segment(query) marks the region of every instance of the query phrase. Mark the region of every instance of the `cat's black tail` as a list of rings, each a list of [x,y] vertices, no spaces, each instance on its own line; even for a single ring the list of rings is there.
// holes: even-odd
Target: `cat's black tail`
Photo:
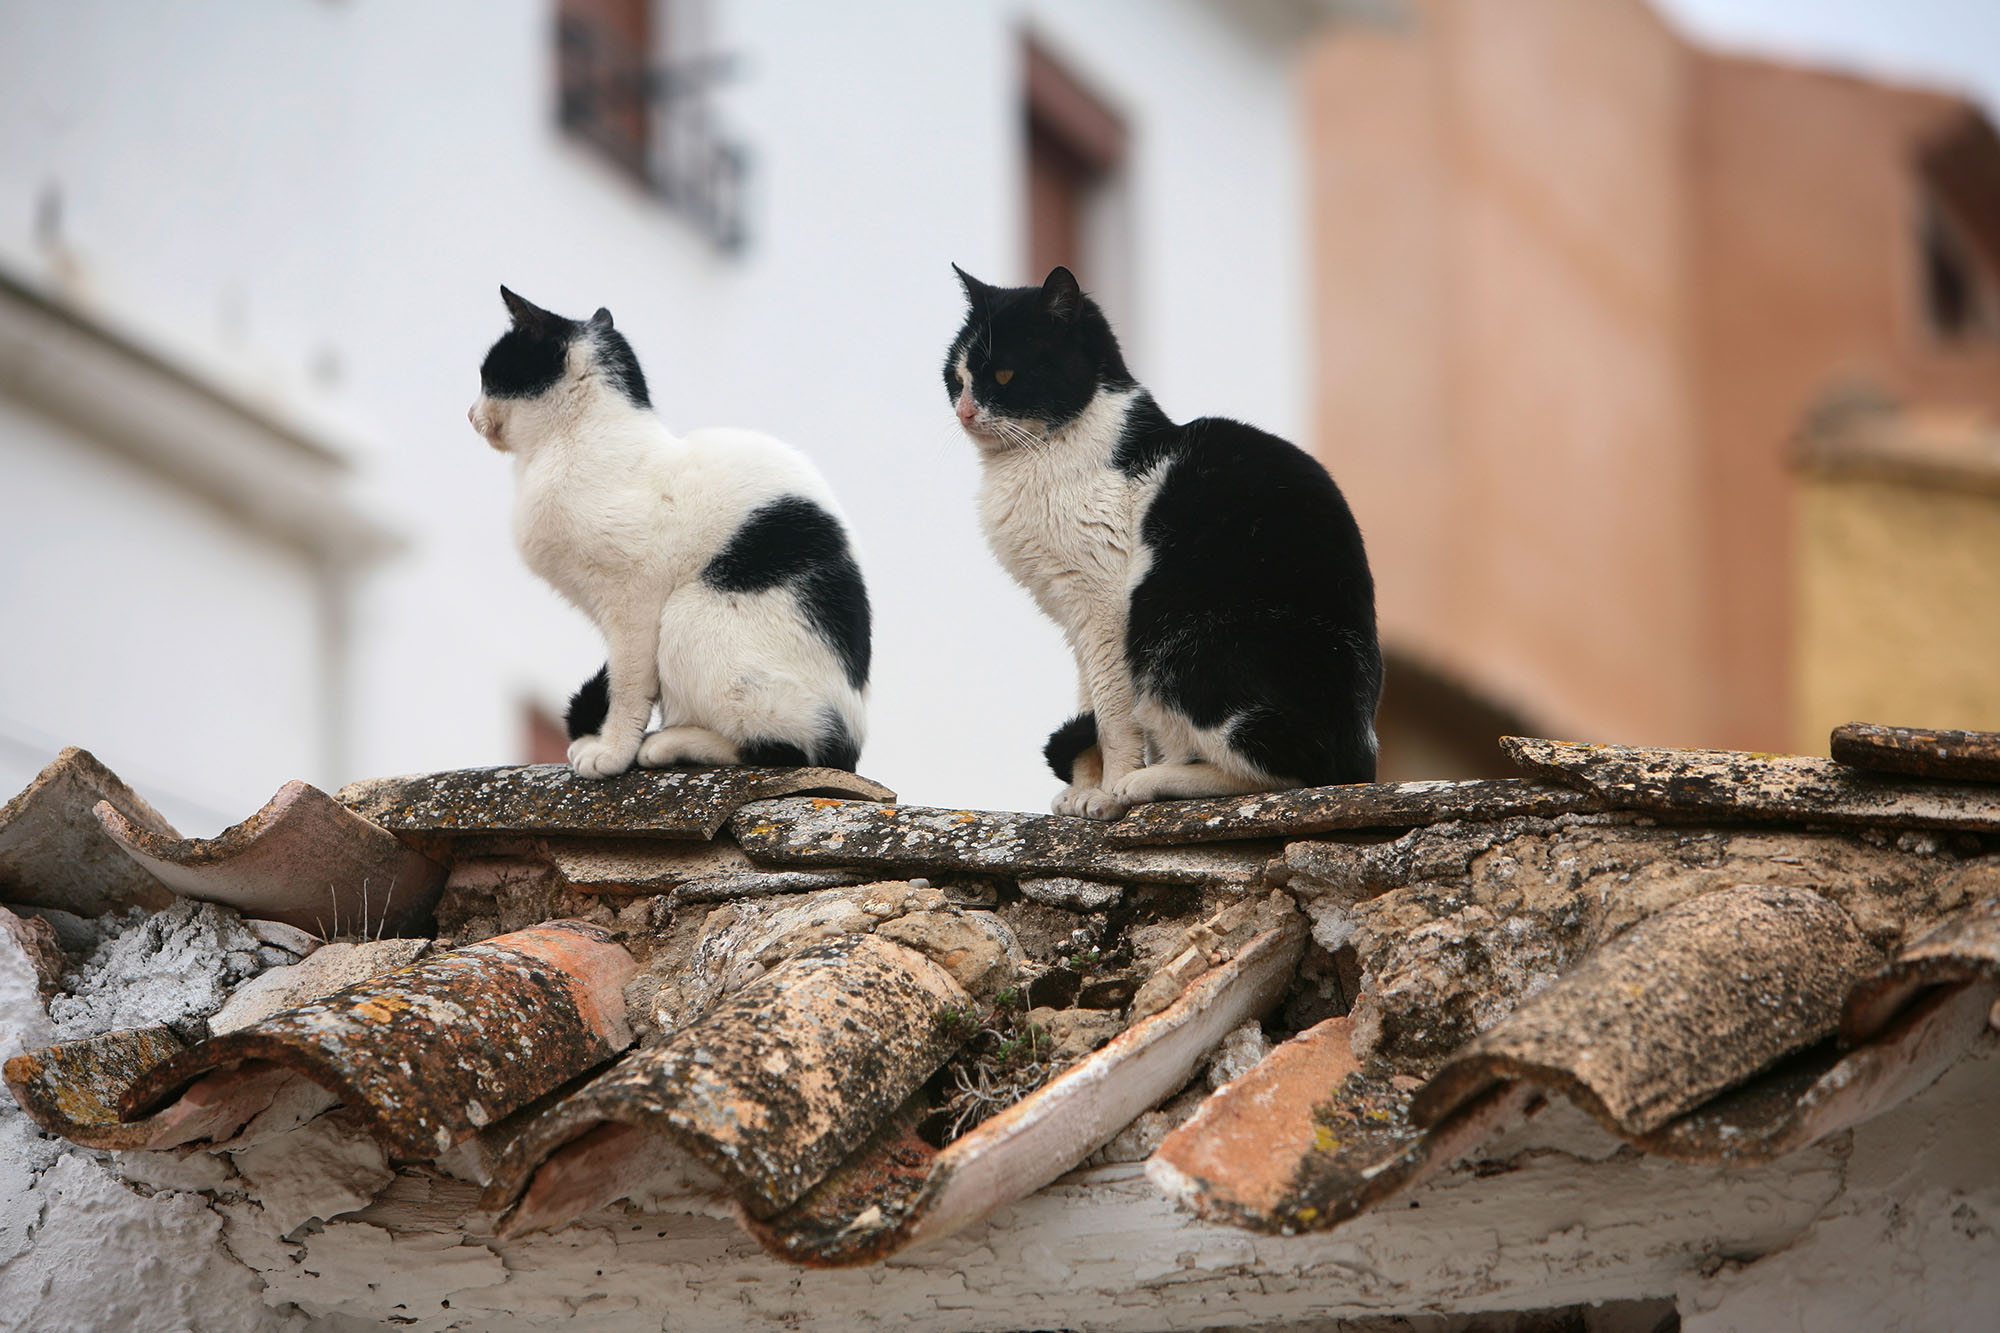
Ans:
[[[1044,756],[1055,776],[1066,784],[1072,782],[1076,760],[1086,751],[1097,745],[1098,737],[1094,713],[1084,712],[1065,722],[1051,734],[1044,748]]]
[[[568,703],[565,719],[568,736],[573,741],[600,731],[608,715],[609,697],[608,664],[603,667],[574,693]]]

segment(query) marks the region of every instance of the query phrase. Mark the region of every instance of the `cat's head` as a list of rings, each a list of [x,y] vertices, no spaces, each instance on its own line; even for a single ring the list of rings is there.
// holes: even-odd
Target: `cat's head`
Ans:
[[[1056,267],[1039,287],[1001,288],[982,283],[954,265],[968,303],[965,321],[949,349],[942,373],[963,428],[983,452],[996,453],[1041,443],[1080,415],[1101,389],[1125,389],[1133,384],[1108,321],[1067,268]]]
[[[610,311],[600,308],[587,322],[571,320],[542,309],[502,286],[501,293],[513,326],[491,347],[481,367],[481,393],[468,415],[474,427],[496,449],[504,451],[535,441],[561,416],[579,413],[607,400],[645,410],[650,407],[646,381],[628,341],[614,328]]]

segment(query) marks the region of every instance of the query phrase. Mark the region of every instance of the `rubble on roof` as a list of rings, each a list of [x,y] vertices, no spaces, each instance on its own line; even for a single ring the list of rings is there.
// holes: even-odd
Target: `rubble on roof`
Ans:
[[[472,1291],[515,1284],[495,1255],[602,1234],[610,1219],[729,1214],[787,1264],[835,1269],[930,1245],[895,1271],[916,1274],[964,1231],[1076,1169],[1188,1210],[1145,1225],[1273,1236],[1366,1224],[1391,1199],[1431,1200],[1471,1187],[1484,1154],[1555,1142],[1578,1163],[1612,1163],[1621,1144],[1661,1170],[1821,1171],[1815,1144],[1888,1113],[1990,1046],[2000,979],[2000,788],[1867,773],[1827,761],[1511,741],[1535,779],[1348,787],[1142,807],[1118,822],[901,806],[867,779],[819,770],[687,769],[590,782],[552,765],[354,783],[332,798],[298,783],[216,840],[181,840],[85,753],[70,750],[0,817],[1,882],[39,953],[58,1042],[7,1061],[8,1087],[35,1122],[75,1143],[124,1154],[134,1178],[194,1180],[202,1157],[228,1159],[230,1247],[286,1292],[331,1290],[296,1267],[305,1253],[335,1275],[420,1237],[457,1237],[434,1282],[461,1313]],[[1765,1204],[1766,1216],[1811,1219],[1812,1208]],[[138,983],[149,974],[175,979],[156,1001]],[[387,914],[410,938],[373,940]],[[411,896],[376,898],[385,874]]]

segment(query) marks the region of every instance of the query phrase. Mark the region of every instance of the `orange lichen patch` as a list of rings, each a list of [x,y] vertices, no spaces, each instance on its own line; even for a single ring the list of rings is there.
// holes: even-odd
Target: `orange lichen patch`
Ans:
[[[184,1043],[166,1026],[114,1032],[23,1053],[5,1062],[5,1081],[18,1102],[39,1127],[91,1148],[118,1149],[141,1147],[152,1132],[150,1125],[129,1123],[118,1109],[125,1092],[147,1072],[184,1049]]]

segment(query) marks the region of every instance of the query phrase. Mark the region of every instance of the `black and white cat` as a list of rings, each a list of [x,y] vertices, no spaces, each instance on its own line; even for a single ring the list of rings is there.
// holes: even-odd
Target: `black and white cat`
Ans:
[[[1039,287],[995,288],[957,270],[970,308],[943,366],[945,385],[982,462],[981,516],[989,544],[1005,568],[1062,629],[1077,661],[1082,714],[1051,735],[1045,754],[1066,788],[1053,803],[1056,812],[1114,819],[1136,803],[1373,780],[1377,746],[1373,723],[1382,677],[1371,577],[1358,525],[1325,469],[1295,445],[1244,424],[1217,417],[1174,424],[1129,373],[1106,317],[1061,266]]]
[[[607,666],[571,700],[569,761],[577,773],[594,778],[679,763],[855,766],[863,738],[870,655],[870,609],[859,568],[830,488],[803,455],[774,438],[741,429],[703,429],[676,437],[653,415],[643,372],[607,309],[580,323],[546,311],[501,288],[513,325],[491,348],[481,368],[482,394],[468,413],[475,430],[515,461],[515,539],[528,566],[599,625],[608,645]],[[662,729],[644,734],[657,701]]]

